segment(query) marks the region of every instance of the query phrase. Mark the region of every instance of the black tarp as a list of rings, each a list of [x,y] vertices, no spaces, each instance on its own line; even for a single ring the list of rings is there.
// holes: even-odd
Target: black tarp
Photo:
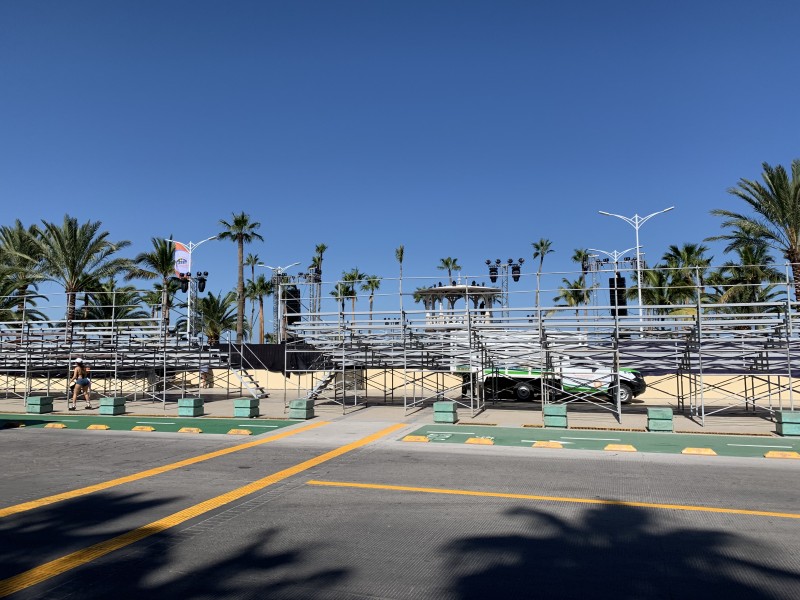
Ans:
[[[240,345],[230,344],[221,344],[219,347],[222,352],[227,352],[231,366],[252,369],[266,369],[272,372],[280,372],[286,375],[287,371],[302,371],[312,369],[321,369],[325,367],[323,353],[316,351],[310,346],[299,346],[293,343],[288,353],[285,343],[275,344],[251,344],[247,343],[241,345],[241,352],[239,352]]]

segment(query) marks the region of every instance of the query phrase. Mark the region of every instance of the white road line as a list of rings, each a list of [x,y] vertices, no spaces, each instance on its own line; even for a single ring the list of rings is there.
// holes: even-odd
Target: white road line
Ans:
[[[441,431],[437,432],[435,431],[434,431],[427,432],[427,435],[434,434],[448,434],[469,435],[477,435],[476,433],[472,432],[465,432],[457,431],[459,432],[451,431]]]
[[[163,422],[159,421],[159,422],[138,421],[134,423],[140,424],[144,424],[165,425],[172,425],[177,423],[171,422]]]
[[[562,439],[584,440],[595,441],[621,441],[620,439],[614,438],[598,438],[578,437],[563,437]]]
[[[540,441],[547,441],[555,443],[568,444],[573,444],[573,442],[568,442],[560,440],[520,440],[521,442],[530,443],[534,443]]]
[[[726,444],[729,446],[746,447],[765,448],[790,449],[794,446],[781,446],[765,445],[743,444]]]
[[[279,426],[275,425],[257,425],[246,423],[248,424],[237,424],[237,426],[248,427],[271,428],[276,428]]]

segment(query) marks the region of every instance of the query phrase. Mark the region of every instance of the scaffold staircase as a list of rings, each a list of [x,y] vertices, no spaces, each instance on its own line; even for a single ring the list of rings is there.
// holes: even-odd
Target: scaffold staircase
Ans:
[[[309,392],[306,396],[306,399],[317,399],[322,392],[327,388],[329,384],[335,380],[337,375],[337,371],[331,371],[323,376],[323,377]]]
[[[269,393],[261,386],[249,371],[241,367],[231,367],[231,371],[241,384],[242,388],[246,390],[255,399],[265,398],[269,397]]]

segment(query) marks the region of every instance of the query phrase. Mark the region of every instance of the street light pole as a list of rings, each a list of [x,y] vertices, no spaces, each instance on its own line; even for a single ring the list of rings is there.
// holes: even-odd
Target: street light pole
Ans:
[[[640,217],[637,213],[633,217],[629,217],[604,211],[598,211],[600,214],[619,218],[631,225],[635,229],[636,253],[636,262],[637,284],[638,293],[639,313],[640,321],[643,315],[642,300],[641,269],[641,248],[639,240],[639,228],[646,222],[653,217],[666,212],[673,210],[674,205],[665,209],[650,214],[644,217]]]
[[[192,296],[194,292],[194,286],[191,277],[192,269],[191,257],[192,253],[197,247],[206,242],[218,238],[215,235],[196,243],[192,242],[185,243],[171,239],[166,239],[166,242],[174,244],[177,250],[178,243],[185,249],[188,257],[187,271],[178,271],[178,259],[175,260],[175,271],[178,276],[185,274],[190,278],[187,301],[187,342],[191,342],[192,332]]]
[[[288,269],[292,267],[300,264],[300,262],[296,262],[289,265],[274,267],[261,263],[257,263],[256,266],[267,268],[272,271],[273,293],[274,302],[273,311],[273,322],[275,338],[275,343],[280,343],[282,337],[281,333],[282,325],[281,318],[283,313],[280,309],[281,293],[281,286],[283,277]]]

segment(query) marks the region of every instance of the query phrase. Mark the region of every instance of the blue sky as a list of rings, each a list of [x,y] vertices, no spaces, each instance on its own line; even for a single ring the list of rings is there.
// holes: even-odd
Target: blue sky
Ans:
[[[5,224],[61,220],[65,212],[82,220],[100,220],[115,240],[131,240],[130,255],[150,249],[152,236],[195,242],[221,231],[218,221],[242,210],[261,223],[264,242],[247,247],[269,265],[307,264],[317,243],[326,243],[325,280],[352,268],[386,277],[397,277],[394,249],[405,244],[405,275],[440,278],[439,258],[456,257],[468,277],[486,280],[485,258],[525,257],[527,271],[535,271],[530,242],[549,237],[556,252],[546,258],[545,270],[573,270],[570,257],[577,246],[619,251],[634,246],[634,229],[597,211],[645,215],[674,204],[675,209],[641,228],[642,249],[651,264],[672,244],[699,242],[720,230],[711,208],[745,208],[725,191],[741,178],[759,178],[762,162],[786,165],[799,156],[797,33],[800,5],[795,1],[468,1],[334,1],[6,0],[0,6],[0,189]],[[228,290],[235,286],[236,248],[230,242],[209,242],[194,253],[195,267],[210,271],[209,290]],[[718,262],[724,261],[720,246],[711,244]]]

